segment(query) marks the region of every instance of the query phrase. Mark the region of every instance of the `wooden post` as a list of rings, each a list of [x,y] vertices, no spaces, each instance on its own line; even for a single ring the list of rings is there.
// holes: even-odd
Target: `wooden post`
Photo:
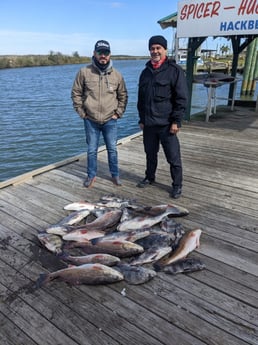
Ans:
[[[187,61],[186,74],[187,81],[188,87],[188,92],[189,96],[188,103],[185,120],[189,121],[190,119],[191,108],[192,96],[192,91],[193,75],[194,65],[193,63],[196,49],[205,41],[206,37],[198,37],[194,38],[189,38],[188,43]]]
[[[249,81],[252,64],[252,60],[254,51],[255,44],[254,39],[248,46],[246,56],[244,71],[243,76],[242,86],[241,91],[241,95],[248,95],[250,90],[248,89],[249,85]]]

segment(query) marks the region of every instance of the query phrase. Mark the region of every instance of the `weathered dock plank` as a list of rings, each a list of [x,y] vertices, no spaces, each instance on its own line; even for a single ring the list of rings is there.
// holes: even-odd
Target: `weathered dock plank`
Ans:
[[[251,110],[238,108],[233,113],[218,110],[217,117],[211,117],[209,123],[196,120],[183,126],[180,137],[184,170],[184,186],[182,198],[175,201],[169,197],[171,185],[168,166],[161,149],[159,156],[156,184],[146,189],[137,189],[136,184],[145,174],[145,157],[140,133],[119,142],[118,149],[123,187],[115,187],[110,180],[106,151],[101,147],[98,156],[98,176],[93,189],[85,189],[82,184],[85,177],[86,156],[81,155],[39,170],[5,182],[0,188],[0,343],[8,345],[51,345],[55,344],[84,345],[188,345],[256,345],[258,341],[258,323],[257,319],[258,295],[258,162],[256,158],[258,149],[258,119]],[[103,195],[111,194],[135,200],[143,205],[175,203],[186,207],[190,212],[188,216],[176,219],[186,230],[202,228],[201,245],[191,256],[202,259],[206,266],[205,270],[189,274],[170,275],[159,272],[154,279],[143,285],[129,285],[125,281],[103,286],[70,286],[63,282],[54,281],[39,289],[35,289],[35,283],[40,273],[52,272],[66,266],[61,259],[45,249],[38,241],[37,234],[64,218],[69,213],[62,208],[68,203],[79,200],[98,201]]]

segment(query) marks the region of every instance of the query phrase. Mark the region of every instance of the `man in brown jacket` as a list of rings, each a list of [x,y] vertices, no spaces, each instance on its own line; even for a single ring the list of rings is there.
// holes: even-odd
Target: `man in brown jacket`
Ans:
[[[113,183],[118,186],[122,184],[119,177],[118,158],[116,145],[117,141],[117,120],[122,117],[126,107],[128,96],[125,82],[122,76],[112,65],[110,45],[106,40],[100,40],[96,42],[91,64],[80,69],[76,76],[72,90],[72,99],[74,108],[81,118],[83,118],[86,137],[87,149],[87,177],[83,185],[88,188],[92,186],[96,178],[97,172],[97,155],[99,144],[100,133],[102,133],[107,150],[109,167],[110,172]]]

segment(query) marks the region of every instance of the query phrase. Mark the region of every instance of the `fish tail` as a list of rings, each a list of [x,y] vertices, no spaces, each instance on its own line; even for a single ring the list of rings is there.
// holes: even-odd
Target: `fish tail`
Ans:
[[[45,273],[41,273],[35,284],[36,289],[40,288],[44,285],[50,280],[49,278],[49,274]]]

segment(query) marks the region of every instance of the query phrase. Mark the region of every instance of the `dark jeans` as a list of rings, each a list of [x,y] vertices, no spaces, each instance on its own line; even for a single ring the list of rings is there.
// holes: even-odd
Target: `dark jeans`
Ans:
[[[172,182],[172,187],[182,187],[182,166],[180,148],[180,144],[177,135],[169,133],[170,126],[157,126],[155,127],[144,127],[143,132],[143,138],[144,148],[146,155],[146,169],[145,173],[147,178],[151,181],[155,181],[155,175],[158,163],[158,155],[160,144],[162,145],[166,159],[170,166],[170,171]]]

